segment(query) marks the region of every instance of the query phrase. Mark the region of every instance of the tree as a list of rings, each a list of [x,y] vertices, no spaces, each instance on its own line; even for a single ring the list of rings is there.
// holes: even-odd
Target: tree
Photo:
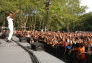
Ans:
[[[92,31],[92,12],[88,12],[90,13],[87,13],[79,17],[82,19],[79,24],[81,24],[79,26],[77,25],[80,29],[78,30],[90,31]]]
[[[59,1],[55,0],[50,0],[51,4],[49,7],[48,13],[46,10],[46,5],[44,3],[48,0],[44,1],[46,0],[1,0],[0,3],[0,13],[3,15],[1,16],[0,16],[2,21],[3,20],[4,20],[3,23],[5,20],[5,13],[8,11],[12,11],[16,13],[17,13],[16,16],[16,20],[14,22],[15,27],[19,28],[23,28],[30,27],[32,31],[33,30],[39,30],[47,28],[49,30],[55,31],[65,29],[68,31],[71,31],[75,29],[73,28],[77,27],[74,25],[80,21],[79,16],[85,11],[85,7],[84,6],[80,6],[80,4],[79,0],[57,0]]]
[[[57,0],[54,0],[52,1],[52,4],[50,9],[50,11],[49,11],[50,13],[49,14],[50,14],[50,20],[49,20],[49,23],[50,25],[54,24],[54,27],[56,27],[56,29],[58,29],[58,30],[61,29],[62,30],[62,29],[66,29],[67,31],[72,31],[73,28],[72,27],[71,24],[75,24],[76,23],[76,21],[78,21],[80,20],[79,17],[82,13],[85,12],[85,9],[86,7],[85,6],[80,6],[80,1],[79,0],[58,0],[58,1]],[[53,26],[51,26],[51,29]],[[56,23],[56,21],[58,22]],[[57,24],[55,25],[55,24]],[[55,24],[54,23],[55,23]],[[50,28],[50,27],[49,28]]]

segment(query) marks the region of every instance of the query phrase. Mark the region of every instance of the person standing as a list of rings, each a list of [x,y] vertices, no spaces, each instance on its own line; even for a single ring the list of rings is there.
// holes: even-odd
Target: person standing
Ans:
[[[14,28],[13,23],[13,18],[14,14],[11,12],[10,12],[7,17],[8,25],[9,31],[9,35],[7,41],[8,42],[10,42],[13,34],[13,26]]]

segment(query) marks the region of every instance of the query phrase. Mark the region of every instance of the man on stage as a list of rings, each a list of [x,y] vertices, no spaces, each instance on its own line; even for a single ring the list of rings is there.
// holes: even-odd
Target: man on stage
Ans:
[[[13,21],[14,13],[10,12],[7,17],[8,25],[9,31],[9,35],[7,41],[8,42],[10,42],[13,34],[13,29],[14,25],[13,27]]]

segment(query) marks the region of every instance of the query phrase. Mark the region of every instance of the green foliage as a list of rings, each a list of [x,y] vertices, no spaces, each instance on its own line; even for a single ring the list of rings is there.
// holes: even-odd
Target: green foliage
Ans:
[[[49,10],[47,11],[45,6],[46,6],[45,2],[47,1],[45,0],[0,0],[0,14],[4,15],[2,16],[0,16],[1,17],[0,19],[0,23],[2,23],[2,21],[6,22],[5,19],[6,16],[4,16],[7,11],[12,11],[16,13],[16,18],[14,22],[15,27],[30,27],[31,30],[39,30],[47,28],[49,30],[56,31],[60,30],[65,29],[68,31],[72,31],[75,30],[76,26],[78,26],[78,23],[82,21],[82,18],[79,19],[80,15],[85,12],[85,8],[87,7],[83,6],[80,6],[80,4],[79,0],[50,0],[51,4],[50,6],[49,4]]]
[[[92,31],[92,12],[88,13],[87,13],[81,16],[82,20],[80,22],[81,26],[79,26],[80,28],[80,30],[88,31]]]

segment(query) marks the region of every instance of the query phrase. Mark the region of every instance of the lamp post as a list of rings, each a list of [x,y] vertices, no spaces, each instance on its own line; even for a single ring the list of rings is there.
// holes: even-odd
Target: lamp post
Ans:
[[[45,5],[45,9],[48,13],[49,10],[49,7],[51,4],[50,0],[46,0]]]
[[[45,4],[46,16],[46,21],[45,25],[46,23],[45,27],[45,31],[46,31],[48,26],[46,25],[48,25],[49,17],[49,8],[51,4],[50,0],[46,0]]]

